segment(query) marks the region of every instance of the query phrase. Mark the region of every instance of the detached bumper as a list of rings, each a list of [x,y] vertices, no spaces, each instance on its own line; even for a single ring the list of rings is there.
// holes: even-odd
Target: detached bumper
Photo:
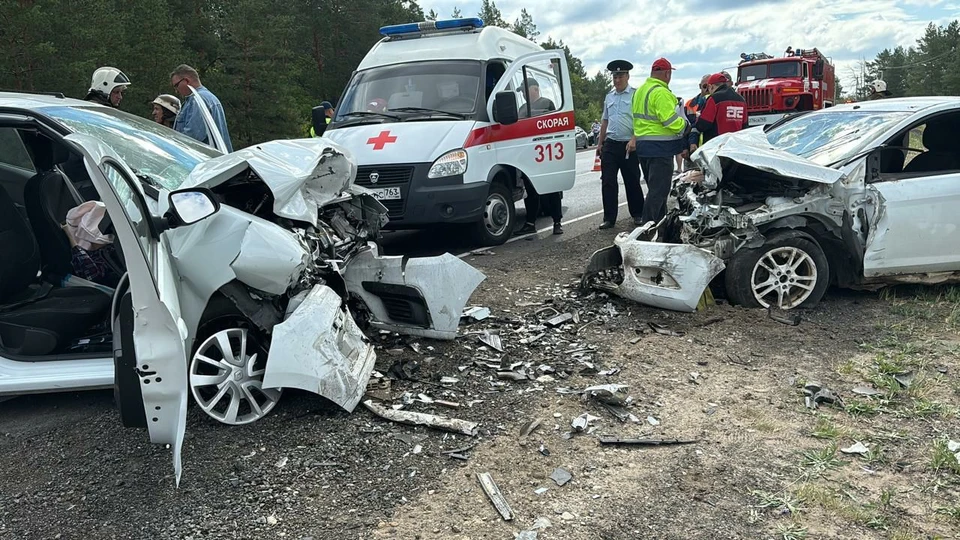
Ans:
[[[592,255],[584,274],[582,284],[650,306],[677,311],[695,311],[702,295],[711,280],[725,268],[723,261],[709,252],[697,247],[685,244],[667,244],[637,239],[650,229],[639,227],[629,234],[621,233],[615,240],[615,245],[599,250]]]
[[[371,249],[352,258],[342,272],[349,293],[363,302],[372,315],[371,326],[411,335],[446,340],[455,339],[463,309],[475,289],[486,278],[481,272],[449,253],[435,257],[410,258],[403,256],[379,256],[375,244],[371,244]]]

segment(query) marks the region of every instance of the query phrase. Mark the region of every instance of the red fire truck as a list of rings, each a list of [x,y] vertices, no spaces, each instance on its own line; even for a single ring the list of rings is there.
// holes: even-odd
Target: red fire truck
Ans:
[[[832,62],[817,49],[796,49],[788,48],[786,57],[774,58],[762,53],[751,55],[752,59],[739,63],[735,88],[746,101],[750,125],[762,125],[774,122],[786,115],[795,112],[819,109],[832,106],[835,102],[835,72]]]

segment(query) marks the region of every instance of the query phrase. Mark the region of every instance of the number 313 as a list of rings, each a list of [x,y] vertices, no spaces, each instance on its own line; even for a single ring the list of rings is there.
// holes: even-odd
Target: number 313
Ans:
[[[558,143],[543,145],[536,145],[535,148],[536,154],[535,161],[539,163],[547,160],[551,161],[556,160],[562,160],[564,156],[563,145],[558,142]]]

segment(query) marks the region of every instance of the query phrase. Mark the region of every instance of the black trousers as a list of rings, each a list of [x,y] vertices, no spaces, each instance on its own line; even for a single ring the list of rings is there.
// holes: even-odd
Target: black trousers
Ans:
[[[539,216],[542,206],[546,213],[552,217],[554,223],[559,223],[562,218],[562,192],[557,192],[541,195],[537,193],[528,179],[524,178],[526,196],[524,200],[524,204],[526,211],[525,222],[534,224]]]
[[[635,218],[641,217],[645,206],[643,193],[640,184],[640,168],[635,151],[627,157],[626,152],[627,142],[617,141],[606,139],[601,150],[601,184],[603,208],[603,220],[613,222],[617,220],[619,195],[618,172],[622,176],[630,215]]]
[[[667,199],[672,185],[672,178],[675,164],[673,155],[664,157],[643,157],[639,158],[640,167],[648,188],[647,198],[643,210],[642,218],[644,222],[651,221],[658,222],[665,216]]]

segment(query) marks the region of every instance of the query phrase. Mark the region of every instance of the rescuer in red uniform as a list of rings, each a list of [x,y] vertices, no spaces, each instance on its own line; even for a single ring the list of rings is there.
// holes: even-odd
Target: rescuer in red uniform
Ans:
[[[734,91],[722,73],[717,73],[710,76],[707,81],[710,94],[697,120],[695,133],[702,134],[702,142],[704,143],[721,134],[738,131],[748,126],[748,115],[744,98]],[[692,132],[690,142],[690,153],[696,150],[697,144]]]

